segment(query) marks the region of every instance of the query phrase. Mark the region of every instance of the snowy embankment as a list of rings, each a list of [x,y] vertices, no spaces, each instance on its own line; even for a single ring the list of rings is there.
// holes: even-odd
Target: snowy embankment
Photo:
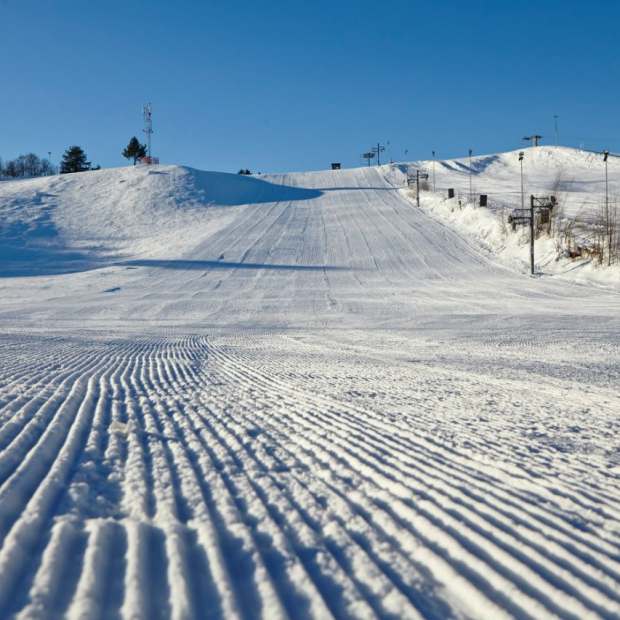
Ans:
[[[432,188],[434,167],[436,192],[421,192],[421,207],[428,213],[456,231],[480,249],[505,265],[522,273],[529,273],[529,227],[520,225],[513,231],[507,219],[513,208],[521,208],[521,199],[519,151],[494,155],[473,157],[470,170],[469,159],[450,160],[435,162],[418,162],[414,164],[429,172]],[[558,201],[557,227],[569,220],[576,221],[575,229],[586,235],[593,220],[600,216],[605,198],[604,167],[601,155],[562,147],[538,147],[524,150],[524,183],[525,205],[529,205],[529,195],[555,195]],[[550,234],[540,233],[535,243],[536,271],[537,275],[552,276],[578,283],[609,287],[620,290],[620,264],[606,265],[591,257],[568,258],[564,253],[558,230],[552,230]],[[614,210],[620,195],[620,158],[612,157],[609,162],[609,200]],[[488,195],[488,207],[478,207],[477,202],[479,194]],[[415,202],[415,193],[403,189],[403,196]],[[456,195],[454,199],[447,199],[447,188],[454,188]],[[469,191],[470,171],[472,192],[476,199],[471,203]]]
[[[620,616],[620,296],[616,291],[575,285],[557,278],[533,278],[503,266],[465,237],[465,223],[441,221],[402,195],[403,172],[391,167],[244,178],[172,166],[92,172],[58,178],[0,183],[0,370],[0,618],[435,618],[616,618]]]
[[[468,202],[460,202],[457,198],[449,199],[430,192],[421,192],[421,208],[441,222],[453,229],[485,253],[510,268],[522,273],[530,273],[530,248],[529,227],[521,226],[513,231],[507,222],[505,212],[480,207]],[[609,287],[620,291],[620,264],[600,265],[592,258],[571,258],[564,256],[559,246],[559,241],[551,234],[542,233],[535,241],[535,271],[538,276],[555,277],[582,284]],[[414,203],[416,197],[408,190],[402,190],[404,195]]]

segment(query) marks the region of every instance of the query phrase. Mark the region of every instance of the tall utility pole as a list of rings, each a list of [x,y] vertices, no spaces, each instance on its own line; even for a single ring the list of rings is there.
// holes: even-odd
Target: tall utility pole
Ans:
[[[436,190],[435,175],[435,164],[436,154],[434,150],[432,151],[433,163],[432,167],[433,179],[433,192],[437,191]]]
[[[524,191],[523,170],[523,166],[524,152],[522,151],[520,152],[519,153],[520,171],[521,181],[521,207],[524,211]]]
[[[608,266],[611,265],[612,243],[611,216],[609,210],[608,187],[608,159],[609,151],[605,150],[603,153],[605,168],[605,229],[607,238],[608,250]]]
[[[147,137],[147,154],[150,159],[151,156],[151,137],[153,133],[152,124],[152,108],[151,103],[145,104],[143,109],[145,126],[143,130]]]
[[[377,165],[380,166],[380,153],[385,151],[385,146],[380,144],[379,141],[376,146],[377,147],[373,147],[372,151],[377,155]]]
[[[543,138],[543,136],[536,134],[535,135],[527,136],[523,137],[523,140],[532,142],[533,146],[537,147],[539,145],[539,141]]]
[[[555,138],[555,142],[556,146],[559,146],[559,137],[558,120],[559,116],[557,115],[558,114],[554,115],[554,124]]]
[[[472,171],[473,173],[472,164],[472,154],[473,152],[471,148],[469,150],[469,197],[470,203],[473,203],[472,179]]]

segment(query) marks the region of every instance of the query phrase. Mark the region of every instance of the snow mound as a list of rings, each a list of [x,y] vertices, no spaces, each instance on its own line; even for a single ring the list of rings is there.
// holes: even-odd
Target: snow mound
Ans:
[[[225,226],[234,216],[234,208],[246,204],[262,205],[273,202],[311,198],[321,195],[318,191],[272,183],[267,180],[232,174],[200,171],[181,166],[154,166],[121,168],[0,183],[0,257],[3,275],[26,275],[74,271],[103,265],[112,260],[150,256],[164,258],[171,253],[176,254]]]

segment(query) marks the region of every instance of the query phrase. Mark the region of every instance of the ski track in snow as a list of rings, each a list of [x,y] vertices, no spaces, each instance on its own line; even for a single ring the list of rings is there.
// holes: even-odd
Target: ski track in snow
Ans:
[[[35,618],[620,618],[620,429],[618,295],[612,292],[526,278],[490,262],[448,229],[412,207],[382,175],[373,170],[270,176],[272,184],[322,191],[321,196],[297,198],[294,194],[253,208],[236,207],[235,216],[176,259],[167,255],[51,278],[3,278],[0,345],[0,618]]]

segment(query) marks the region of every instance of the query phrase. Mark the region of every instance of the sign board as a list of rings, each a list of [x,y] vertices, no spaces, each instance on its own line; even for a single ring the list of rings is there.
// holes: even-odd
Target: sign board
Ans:
[[[332,164],[331,162],[331,169],[334,170],[340,170],[341,168],[341,163],[337,162],[333,162]]]

